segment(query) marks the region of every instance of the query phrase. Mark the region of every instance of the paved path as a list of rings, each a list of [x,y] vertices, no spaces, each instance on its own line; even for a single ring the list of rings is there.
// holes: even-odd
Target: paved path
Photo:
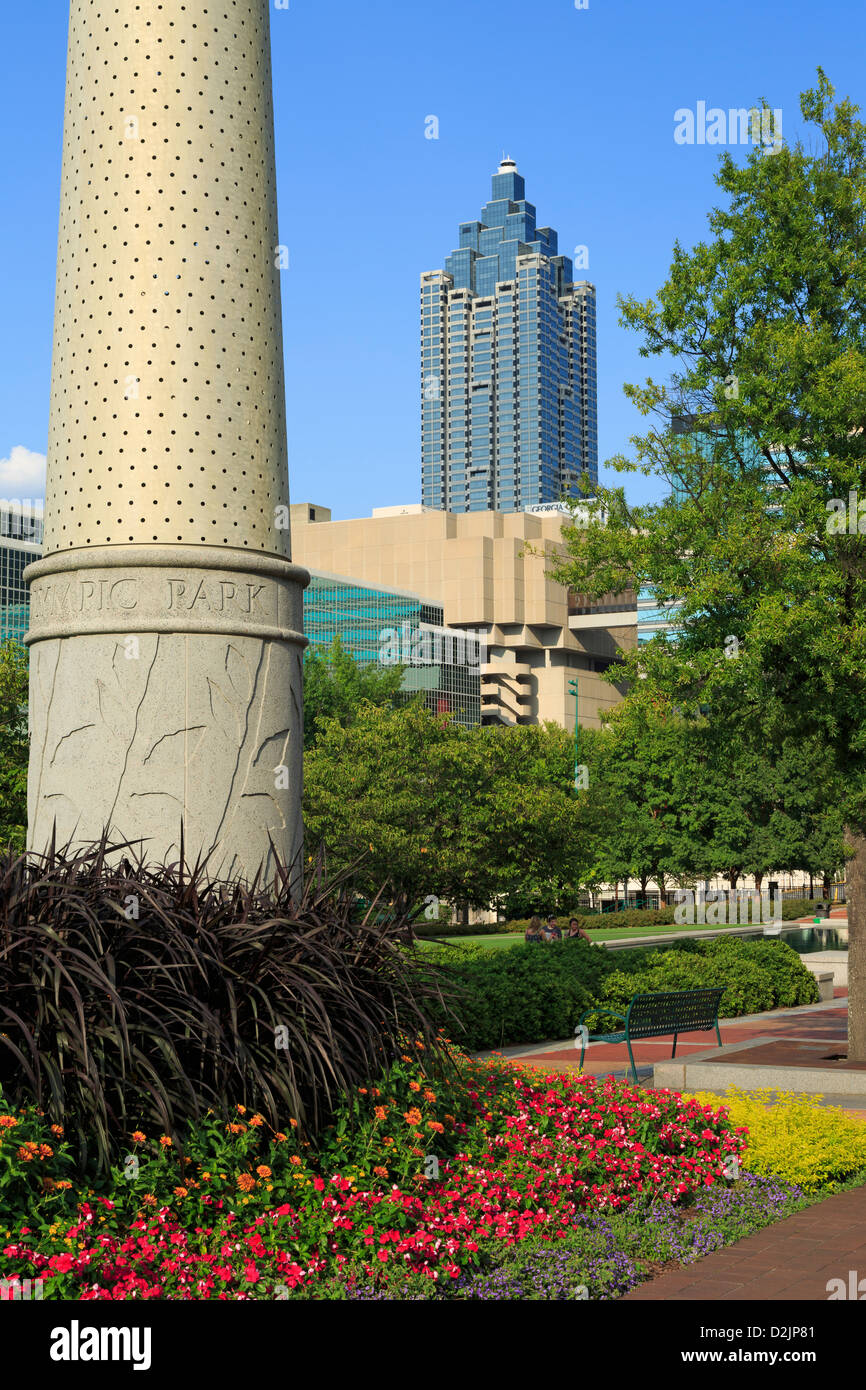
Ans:
[[[828,1301],[828,1281],[842,1279],[846,1298],[852,1298],[850,1288],[864,1280],[859,1297],[866,1297],[866,1186],[834,1196],[723,1249],[705,1256],[692,1265],[674,1269],[642,1284],[623,1297],[622,1301]]]
[[[833,1001],[789,1010],[778,1010],[721,1022],[722,1045],[755,1040],[763,1037],[784,1038],[796,1043],[817,1042],[844,1051],[847,1039],[847,988],[837,987]],[[535,1045],[503,1049],[503,1055],[516,1062],[549,1070],[578,1071],[580,1054],[572,1039]],[[625,1077],[629,1074],[627,1049],[624,1044],[597,1044],[588,1046],[583,1071],[590,1075]],[[671,1038],[637,1040],[632,1044],[639,1080],[651,1084],[653,1063],[671,1057]],[[677,1057],[684,1056],[717,1047],[715,1031],[688,1033],[677,1043]]]

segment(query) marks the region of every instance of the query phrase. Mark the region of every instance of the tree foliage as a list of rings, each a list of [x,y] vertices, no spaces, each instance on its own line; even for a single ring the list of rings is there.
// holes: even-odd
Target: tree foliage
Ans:
[[[709,214],[709,238],[689,251],[676,244],[668,278],[654,300],[621,300],[622,322],[642,338],[641,355],[662,359],[670,379],[626,387],[628,397],[652,423],[632,441],[633,457],[614,459],[615,468],[658,475],[676,490],[663,503],[630,507],[622,488],[605,491],[588,529],[566,528],[568,554],[553,565],[556,577],[582,592],[599,595],[639,584],[661,601],[681,602],[677,642],[652,641],[632,655],[629,671],[690,719],[706,716],[718,737],[751,760],[763,749],[795,759],[806,749],[824,765],[829,793],[844,816],[853,859],[849,869],[849,1055],[866,1058],[866,514],[857,513],[866,488],[866,129],[849,100],[838,101],[820,69],[817,86],[801,96],[802,119],[814,128],[816,150],[800,142],[770,155],[754,148],[742,166],[724,154],[716,179],[725,201]],[[837,526],[843,506],[849,526]]]
[[[28,746],[27,725],[28,669],[26,651],[12,638],[0,644],[0,845],[19,849],[23,847],[26,835]]]
[[[335,719],[344,727],[352,723],[360,707],[366,703],[378,706],[394,707],[403,677],[404,667],[400,665],[382,666],[375,663],[360,664],[343,645],[339,636],[335,636],[330,648],[312,645],[306,650],[304,660],[304,749],[314,747],[321,726],[325,720]]]

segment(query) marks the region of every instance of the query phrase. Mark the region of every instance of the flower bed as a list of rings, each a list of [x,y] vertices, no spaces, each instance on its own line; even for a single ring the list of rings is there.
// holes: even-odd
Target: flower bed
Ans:
[[[360,1089],[316,1152],[292,1130],[275,1135],[260,1116],[243,1111],[225,1127],[212,1119],[191,1133],[186,1152],[178,1155],[165,1135],[155,1142],[133,1135],[130,1157],[114,1174],[110,1191],[77,1193],[70,1188],[63,1136],[40,1139],[38,1115],[5,1115],[1,1153],[3,1209],[22,1216],[3,1240],[0,1275],[45,1278],[47,1298],[161,1298],[261,1297],[308,1288],[344,1275],[348,1280],[416,1276],[439,1284],[490,1264],[490,1253],[530,1238],[558,1241],[587,1213],[618,1212],[643,1201],[679,1204],[703,1188],[724,1183],[725,1160],[742,1152],[743,1140],[726,1119],[672,1093],[654,1095],[614,1080],[530,1074],[501,1062],[482,1064],[462,1059],[452,1073],[431,1071],[407,1054],[376,1087]]]
[[[7,1229],[0,1229],[0,1279],[43,1279],[45,1299],[246,1300],[280,1298],[614,1299],[669,1261],[689,1262],[789,1213],[808,1200],[797,1185],[751,1172],[734,1181],[751,1139],[716,1097],[693,1098],[575,1074],[557,1076],[495,1061],[482,1063],[458,1056],[452,1070],[421,1047],[403,1055],[377,1084],[354,1092],[315,1149],[290,1125],[283,1134],[241,1106],[227,1123],[212,1116],[191,1130],[182,1154],[168,1136],[130,1135],[129,1154],[99,1190],[78,1185],[63,1133],[32,1111],[11,1113],[0,1101],[0,1205]],[[847,1147],[826,1148],[851,1172]]]

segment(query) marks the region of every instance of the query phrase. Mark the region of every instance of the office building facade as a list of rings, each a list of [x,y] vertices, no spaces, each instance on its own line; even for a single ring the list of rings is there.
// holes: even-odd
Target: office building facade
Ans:
[[[467,641],[464,633],[445,628],[442,606],[409,591],[360,582],[341,575],[312,570],[310,584],[304,592],[304,631],[311,646],[328,652],[336,636],[358,664],[404,667],[400,698],[405,702],[417,697],[432,714],[449,714],[455,722],[468,727],[480,724],[480,657],[484,654],[476,640]]]
[[[597,480],[597,380],[595,287],[586,280],[574,281],[572,258],[559,254],[556,230],[537,226],[535,206],[525,199],[525,184],[513,161],[504,159],[492,181],[492,196],[477,221],[460,224],[459,245],[446,259],[444,268],[421,275],[422,503],[445,511],[521,511],[526,507],[594,493]]]
[[[42,551],[43,517],[41,512],[26,504],[0,502],[0,641],[14,639],[21,642],[29,625],[29,593],[22,577],[25,567],[40,557]]]
[[[599,728],[601,713],[620,702],[621,690],[605,678],[636,642],[634,591],[593,602],[571,593],[549,576],[549,556],[554,549],[565,552],[561,536],[563,509],[518,514],[495,512],[448,513],[419,506],[377,508],[371,517],[332,522],[328,507],[303,503],[291,506],[293,549],[298,562],[311,570],[350,575],[352,584],[438,596],[447,628],[484,634],[484,649],[480,675],[481,724],[534,724],[551,719],[573,730],[576,704],[569,687],[572,679],[578,679],[580,725]]]

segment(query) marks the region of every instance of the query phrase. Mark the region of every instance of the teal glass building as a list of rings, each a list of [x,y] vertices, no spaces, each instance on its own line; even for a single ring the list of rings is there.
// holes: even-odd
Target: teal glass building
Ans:
[[[29,622],[29,592],[22,578],[24,569],[41,556],[43,527],[43,516],[29,507],[0,501],[0,642],[12,638],[21,641],[27,630]]]
[[[329,650],[335,636],[359,664],[402,664],[404,668],[401,696],[406,702],[420,694],[423,705],[433,713],[451,715],[455,722],[467,726],[479,725],[481,701],[479,649],[461,630],[443,627],[443,607],[426,601],[413,593],[364,585],[345,577],[311,571],[311,582],[304,592],[304,630],[311,646]]]
[[[549,226],[537,227],[536,207],[525,199],[525,183],[513,160],[503,160],[492,180],[492,195],[477,220],[459,225],[459,246],[446,258],[444,268],[421,275],[422,504],[455,512],[478,510],[516,511],[568,497],[593,496],[597,479],[596,288],[586,280],[574,280],[572,259],[559,253],[557,232]]]

